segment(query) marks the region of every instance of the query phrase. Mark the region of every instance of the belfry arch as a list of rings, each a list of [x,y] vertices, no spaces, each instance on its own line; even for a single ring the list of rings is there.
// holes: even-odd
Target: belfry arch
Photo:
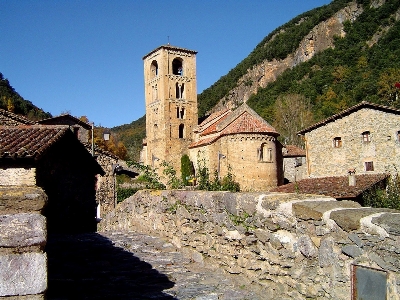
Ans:
[[[182,76],[183,74],[183,60],[180,58],[175,58],[172,62],[172,70],[174,75],[178,75]]]
[[[158,64],[156,60],[153,60],[151,64],[150,69],[152,76],[154,77],[158,75]]]

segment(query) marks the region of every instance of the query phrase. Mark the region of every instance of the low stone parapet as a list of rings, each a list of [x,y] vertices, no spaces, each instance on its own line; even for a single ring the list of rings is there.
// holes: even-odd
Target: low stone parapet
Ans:
[[[338,201],[329,197],[313,195],[274,193],[246,193],[183,191],[158,191],[146,190],[138,192],[118,205],[116,209],[107,215],[100,224],[100,230],[122,230],[142,232],[166,238],[185,251],[196,261],[217,264],[227,272],[241,276],[247,280],[265,287],[265,299],[349,299],[352,294],[365,295],[365,293],[377,299],[383,295],[388,299],[400,299],[400,211],[384,209],[362,208],[358,203],[349,201]],[[376,283],[372,289],[369,281]]]
[[[6,187],[0,186],[0,298],[5,297],[8,299],[44,299],[44,294],[47,288],[47,257],[44,251],[47,238],[46,219],[41,213],[47,201],[47,196],[40,188],[32,187]]]

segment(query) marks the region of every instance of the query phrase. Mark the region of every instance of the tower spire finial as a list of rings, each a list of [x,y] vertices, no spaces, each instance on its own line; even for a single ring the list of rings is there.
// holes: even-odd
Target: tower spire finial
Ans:
[[[167,45],[170,45],[169,36],[167,36],[168,41]]]

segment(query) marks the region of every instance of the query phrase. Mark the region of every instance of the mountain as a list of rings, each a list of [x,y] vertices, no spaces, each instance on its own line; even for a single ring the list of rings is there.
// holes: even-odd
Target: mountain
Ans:
[[[310,11],[299,16],[274,31],[263,40],[248,56],[226,75],[222,77],[214,84],[198,96],[200,114],[211,113],[224,107],[234,108],[245,102],[270,123],[280,132],[282,142],[302,145],[295,133],[306,126],[327,117],[364,100],[400,108],[398,99],[399,89],[395,87],[400,80],[400,2],[396,0],[373,0],[369,1],[334,1],[330,4]],[[291,128],[287,128],[294,117],[299,120],[295,125],[290,124]],[[296,114],[292,111],[295,106],[302,114]]]
[[[10,84],[8,80],[0,72],[0,108],[10,111],[14,113],[26,116],[29,119],[34,121],[52,117],[50,113],[46,112],[32,104],[33,103],[29,101],[20,96]]]

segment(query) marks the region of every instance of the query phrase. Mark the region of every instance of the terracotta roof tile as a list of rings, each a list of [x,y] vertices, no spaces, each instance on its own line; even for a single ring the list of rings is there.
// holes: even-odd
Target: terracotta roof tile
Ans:
[[[361,175],[356,175],[356,186],[349,186],[349,176],[332,177],[312,178],[305,179],[292,183],[280,186],[272,190],[274,192],[296,193],[309,194],[314,194],[330,196],[337,199],[348,199],[355,198],[363,192],[389,176],[388,174],[365,174]]]
[[[31,125],[35,124],[35,122],[28,119],[23,116],[15,114],[15,113],[10,112],[3,109],[0,109],[0,115],[2,115],[7,118],[11,119],[21,124],[27,125]]]
[[[285,150],[283,154],[284,157],[301,157],[299,156],[305,157],[306,155],[306,154],[305,150],[298,147],[299,146],[291,145],[286,145],[285,147],[284,145],[284,150]]]
[[[245,111],[236,119],[224,129],[222,133],[224,134],[247,133],[276,133],[276,130],[266,122],[252,116],[249,112]]]
[[[38,125],[36,126],[0,126],[0,158],[39,158],[51,145],[62,137],[69,130],[69,126],[48,126]]]

